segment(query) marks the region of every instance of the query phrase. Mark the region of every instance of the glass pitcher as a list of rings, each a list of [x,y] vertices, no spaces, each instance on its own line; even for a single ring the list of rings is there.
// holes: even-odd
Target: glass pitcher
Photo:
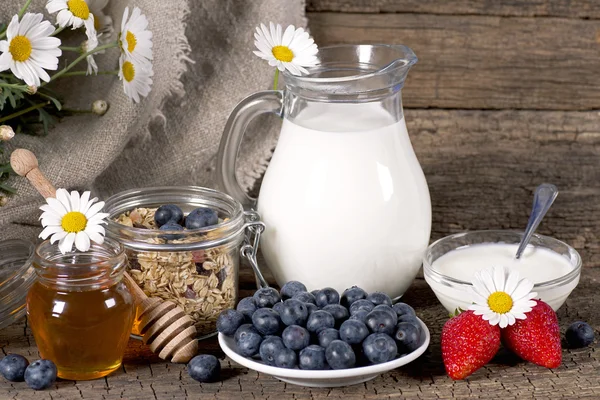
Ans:
[[[411,145],[403,115],[401,90],[410,67],[418,61],[414,52],[405,45],[343,45],[321,48],[318,54],[318,64],[303,77],[284,73],[286,90],[258,92],[242,100],[232,112],[224,130],[217,161],[217,178],[221,188],[248,207],[256,208],[266,226],[261,242],[262,253],[279,286],[290,280],[300,280],[311,290],[330,286],[341,292],[355,284],[368,292],[382,291],[394,298],[400,297],[415,278],[430,237],[431,223],[431,204],[426,180]],[[273,113],[283,118],[279,140],[261,186],[257,203],[244,192],[235,178],[236,158],[244,132],[250,120],[261,113]]]

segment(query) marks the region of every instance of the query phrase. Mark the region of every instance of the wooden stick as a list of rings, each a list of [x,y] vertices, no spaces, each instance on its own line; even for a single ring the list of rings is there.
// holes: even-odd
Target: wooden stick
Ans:
[[[172,302],[161,300],[157,298],[148,297],[126,271],[124,277],[134,299],[136,306],[140,311],[138,316],[140,320],[140,330],[144,336],[143,341],[150,346],[150,349],[164,359],[170,359],[174,362],[186,362],[196,355],[198,350],[198,343],[195,339],[197,332],[190,317],[178,306]],[[36,156],[31,151],[23,149],[15,149],[11,155],[11,166],[18,175],[26,177],[38,192],[45,198],[56,197],[56,189],[40,170]]]

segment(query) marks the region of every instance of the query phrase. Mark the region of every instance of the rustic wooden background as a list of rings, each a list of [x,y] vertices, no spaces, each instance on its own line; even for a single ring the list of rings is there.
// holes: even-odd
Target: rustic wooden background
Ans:
[[[409,45],[421,60],[410,73],[404,91],[405,114],[411,139],[428,180],[433,206],[433,239],[466,229],[522,228],[526,225],[534,187],[545,181],[557,184],[561,193],[539,230],[574,245],[581,252],[585,268],[581,283],[558,313],[562,331],[575,319],[587,320],[597,331],[600,327],[600,195],[600,0],[307,0],[309,27],[319,45],[343,43],[393,43]],[[215,341],[201,342],[201,351],[217,354],[222,360],[224,382],[200,385],[188,377],[184,366],[162,363],[137,341],[130,342],[123,369],[103,380],[84,382],[60,381],[52,390],[35,393],[19,383],[0,382],[0,399],[279,399],[486,398],[518,399],[527,398],[600,398],[600,366],[598,341],[589,348],[563,351],[563,366],[553,371],[525,363],[505,351],[466,381],[454,382],[444,374],[438,340],[446,314],[423,279],[417,279],[405,297],[431,329],[432,341],[427,353],[409,366],[392,371],[362,385],[328,390],[293,386],[243,368],[223,357]],[[38,355],[29,329],[22,323],[2,331],[0,342],[3,352],[16,352],[34,358]],[[242,271],[242,295],[250,295],[254,283],[248,268]]]

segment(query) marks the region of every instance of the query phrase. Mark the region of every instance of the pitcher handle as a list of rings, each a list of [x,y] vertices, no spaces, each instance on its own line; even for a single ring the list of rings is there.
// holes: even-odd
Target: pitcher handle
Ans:
[[[257,116],[266,113],[272,113],[283,116],[283,91],[261,91],[253,94],[240,101],[231,113],[225,126],[219,149],[217,156],[217,182],[221,190],[230,195],[241,203],[245,209],[251,208],[254,204],[256,200],[249,196],[239,184],[235,174],[237,161],[237,157],[242,140],[244,134],[250,121]]]

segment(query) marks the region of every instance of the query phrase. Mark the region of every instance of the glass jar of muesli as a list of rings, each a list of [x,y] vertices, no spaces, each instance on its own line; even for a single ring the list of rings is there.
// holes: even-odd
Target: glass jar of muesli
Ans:
[[[238,269],[241,254],[247,257],[261,285],[267,286],[256,264],[256,250],[264,225],[254,211],[245,211],[238,201],[219,191],[199,187],[184,186],[180,187],[156,187],[128,190],[110,197],[106,203],[105,209],[108,214],[107,236],[116,239],[124,245],[128,258],[128,271],[133,279],[148,296],[177,302],[194,321],[200,338],[208,337],[216,333],[216,321],[220,312],[236,306],[238,290]],[[180,231],[175,235],[168,235],[157,229],[153,215],[159,206],[173,204],[179,206],[185,215],[199,207],[211,208],[218,213],[218,224],[204,228]],[[139,334],[136,322],[132,333]]]

